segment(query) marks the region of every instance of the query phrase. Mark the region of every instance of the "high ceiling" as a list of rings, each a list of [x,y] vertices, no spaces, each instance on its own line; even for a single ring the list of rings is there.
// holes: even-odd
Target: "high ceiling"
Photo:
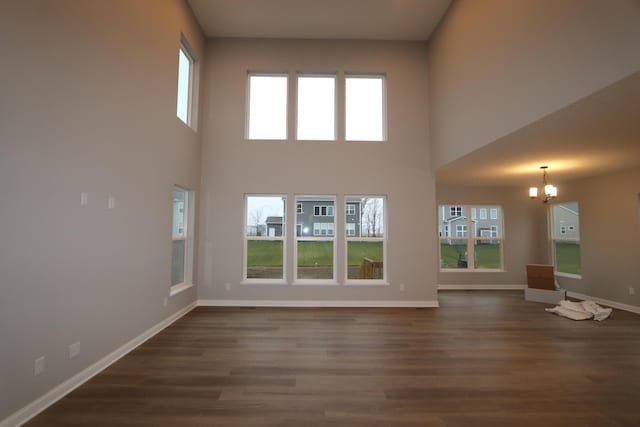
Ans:
[[[400,40],[427,40],[448,8],[452,0],[254,0],[187,0],[207,37],[334,39]]]

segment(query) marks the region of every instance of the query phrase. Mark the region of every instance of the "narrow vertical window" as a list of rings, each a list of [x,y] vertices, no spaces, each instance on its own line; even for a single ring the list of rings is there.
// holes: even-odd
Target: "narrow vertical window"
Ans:
[[[182,35],[178,55],[178,71],[177,94],[177,117],[190,127],[194,127],[195,97],[196,78],[195,65],[197,60],[187,40]]]
[[[248,281],[257,281],[267,283],[271,282],[280,283],[284,282],[285,262],[285,244],[286,218],[285,213],[286,199],[285,195],[246,195],[245,200],[245,222],[244,279]]]
[[[345,200],[346,208],[345,229],[347,266],[347,282],[366,281],[365,283],[371,283],[375,281],[386,281],[385,267],[386,249],[386,198],[382,196],[346,196]]]
[[[296,139],[301,140],[330,141],[336,139],[335,101],[336,79],[335,75],[306,75],[302,74],[297,76],[297,126]]]
[[[335,203],[335,196],[296,196],[296,205],[302,205],[301,212],[296,214],[296,226],[295,275],[297,283],[335,282],[335,219],[334,215]]]
[[[556,273],[577,276],[581,276],[581,262],[580,245],[579,222],[579,207],[578,203],[562,203],[551,206],[551,216],[552,230],[551,234],[555,268]]]
[[[172,236],[171,284],[171,294],[178,292],[182,289],[191,285],[192,281],[193,237],[193,233],[190,227],[193,221],[193,208],[194,204],[192,192],[180,187],[174,187],[173,195]]]
[[[385,76],[347,75],[345,79],[346,100],[345,109],[346,121],[346,141],[384,141],[386,136],[385,85]]]
[[[253,140],[287,140],[287,92],[288,78],[286,74],[267,74],[249,73],[249,89],[248,123],[247,138]]]

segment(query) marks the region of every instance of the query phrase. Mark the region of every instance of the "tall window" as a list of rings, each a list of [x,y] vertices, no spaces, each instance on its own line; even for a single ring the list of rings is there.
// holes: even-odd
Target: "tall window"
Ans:
[[[335,218],[333,214],[335,207],[335,196],[296,196],[296,204],[302,205],[302,213],[296,213],[296,229],[295,272],[296,282],[301,283],[317,283],[321,281],[335,281]]]
[[[302,74],[297,76],[297,140],[314,140],[318,141],[327,140],[336,140],[336,134],[335,106],[336,79],[335,75],[306,75]]]
[[[440,265],[443,270],[455,269],[478,270],[498,270],[502,268],[503,262],[503,221],[501,208],[497,206],[459,206],[441,205],[438,210],[439,214],[440,246]],[[479,212],[479,220],[474,215],[468,216],[464,214],[470,210]],[[455,230],[455,235],[450,235],[449,230]],[[491,212],[488,219],[486,211]]]
[[[551,218],[552,230],[551,234],[555,268],[556,273],[578,276],[581,276],[581,263],[580,246],[579,223],[579,207],[578,203],[562,203],[551,206]]]
[[[353,206],[354,214],[346,217],[345,224],[347,268],[347,281],[363,280],[369,283],[373,281],[386,281],[385,265],[386,253],[386,198],[382,196],[346,196],[345,201],[346,206]]]
[[[285,215],[286,195],[246,195],[245,200],[245,223],[244,278],[246,282],[254,280],[263,283],[275,282],[280,283],[284,282],[285,262],[285,241],[286,219]]]
[[[346,100],[346,141],[384,141],[386,136],[386,111],[385,77],[380,75],[346,75],[345,80]]]
[[[195,68],[196,58],[189,44],[184,36],[182,36],[179,50],[178,63],[177,117],[190,127],[194,127],[195,107],[194,97],[196,84],[195,80],[196,76]]]
[[[173,195],[172,236],[171,286],[172,294],[191,284],[192,280],[193,238],[193,234],[189,224],[193,221],[192,208],[193,210],[193,193],[181,187],[174,187]]]
[[[248,139],[267,140],[287,140],[287,86],[288,78],[286,74],[269,74],[249,73],[249,100],[248,123]]]

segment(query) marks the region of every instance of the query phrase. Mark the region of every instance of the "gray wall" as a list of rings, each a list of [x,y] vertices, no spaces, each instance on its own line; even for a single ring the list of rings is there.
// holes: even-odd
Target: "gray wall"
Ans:
[[[169,307],[162,307],[170,285],[172,193],[174,183],[197,189],[199,184],[199,136],[176,118],[176,88],[180,31],[184,32],[197,52],[202,52],[204,40],[188,8],[178,0],[42,1],[0,1],[0,195],[0,381],[0,420],[27,404],[196,299],[195,288],[169,299]],[[46,356],[46,373],[34,378],[34,358]],[[69,361],[69,343],[81,341],[80,356]],[[90,205],[80,208],[80,192],[88,192]],[[115,210],[106,210],[108,196],[115,196]]]
[[[203,119],[202,192],[204,201],[201,205],[201,246],[199,299],[336,300],[436,300],[437,251],[433,236],[436,230],[434,182],[430,168],[427,119],[427,65],[425,43],[399,42],[300,41],[219,39],[207,42],[205,113]],[[289,284],[278,286],[241,285],[243,244],[242,227],[243,193],[266,193],[287,194],[289,218],[295,218],[295,195],[337,195],[337,230],[344,230],[344,195],[388,194],[388,276],[392,286],[292,286],[292,256],[287,256],[286,272]],[[296,71],[343,71],[387,72],[388,142],[345,143],[342,136],[337,142],[296,142],[291,138],[285,142],[244,141],[247,71],[267,70],[288,71],[292,80]],[[343,106],[344,82],[338,78],[339,136],[344,134]],[[344,233],[337,231],[338,259],[344,259]],[[288,221],[287,251],[293,249],[294,221]],[[289,120],[289,136],[294,135],[294,114],[290,107]],[[341,283],[345,268],[338,268],[338,278]],[[295,105],[294,93],[290,92],[289,105]],[[405,284],[405,291],[400,291],[400,284]]]
[[[546,262],[546,225],[545,206],[538,200],[529,200],[526,188],[500,187],[469,187],[437,185],[437,205],[467,205],[471,204],[482,205],[497,205],[502,207],[504,226],[504,272],[438,272],[438,284],[445,285],[526,285],[526,278],[525,269],[527,264]]]
[[[560,185],[558,202],[578,202],[580,211],[580,228],[582,279],[560,278],[559,283],[566,289],[592,296],[640,307],[640,167],[627,170],[576,181]],[[629,295],[628,287],[635,287],[635,295]]]
[[[619,80],[640,69],[637,42],[640,38],[640,3],[636,0],[545,0],[523,1],[487,0],[461,0],[453,2],[429,43],[429,69],[430,111],[433,165],[438,168]]]

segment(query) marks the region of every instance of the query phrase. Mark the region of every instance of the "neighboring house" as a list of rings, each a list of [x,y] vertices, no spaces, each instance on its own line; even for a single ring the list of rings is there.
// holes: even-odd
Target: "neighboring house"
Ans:
[[[468,208],[464,206],[440,206],[439,234],[441,238],[453,237],[464,238],[469,236],[468,223]],[[490,207],[471,207],[472,232],[474,237],[498,237],[500,224],[499,209]]]
[[[554,205],[553,210],[554,208],[554,236],[569,239],[579,239],[579,208],[577,203],[564,203],[562,204]]]
[[[318,200],[311,198],[307,199],[299,198],[296,204],[296,234],[298,237],[305,236],[335,236],[335,203],[331,200]],[[346,206],[345,219],[346,235],[350,237],[358,237],[360,234],[361,210],[360,203],[352,202],[348,202]]]
[[[266,223],[267,237],[279,237],[283,236],[283,216],[268,216],[265,222]]]

